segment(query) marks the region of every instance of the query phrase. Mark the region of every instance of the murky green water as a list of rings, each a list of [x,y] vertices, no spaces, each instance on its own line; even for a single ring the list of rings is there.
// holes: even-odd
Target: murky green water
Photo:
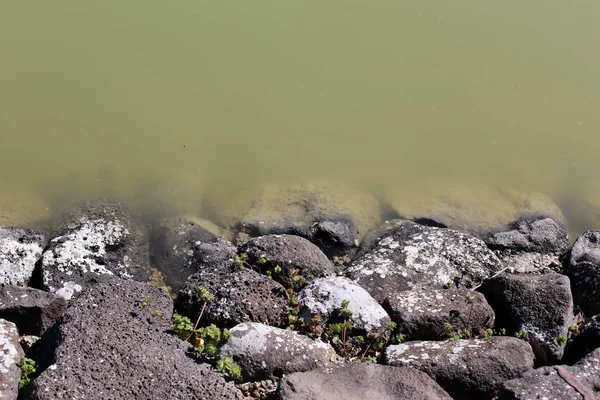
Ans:
[[[365,183],[371,187],[408,186],[425,179],[458,179],[540,190],[556,198],[576,195],[597,178],[600,141],[600,2],[594,1],[398,1],[387,0],[285,1],[53,1],[0,1],[0,187],[33,189],[50,202],[77,196],[120,193],[139,206],[163,194],[186,203],[212,183],[232,190],[263,182],[323,178]]]

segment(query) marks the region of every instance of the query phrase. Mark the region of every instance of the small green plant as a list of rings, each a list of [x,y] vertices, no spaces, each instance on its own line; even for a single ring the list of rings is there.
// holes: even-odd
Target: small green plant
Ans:
[[[142,308],[143,309],[148,307],[152,303],[152,299],[150,298],[145,298],[141,300],[140,299],[139,304],[140,308]]]
[[[212,301],[214,296],[211,294],[207,288],[203,286],[199,286],[197,289],[198,295],[203,302],[206,303]]]
[[[21,375],[21,379],[19,383],[19,390],[31,383],[32,377],[37,371],[35,361],[31,359],[26,357],[22,357],[20,363]]]
[[[189,337],[190,333],[194,330],[194,326],[188,317],[182,316],[178,313],[174,313],[172,317],[172,322],[171,329],[180,339],[185,340]]]
[[[578,326],[575,324],[574,324],[569,327],[569,331],[572,335],[573,336],[578,336],[580,332]]]
[[[499,331],[499,335],[505,336],[506,334],[506,330],[505,328],[501,328]]]
[[[521,330],[518,332],[516,332],[515,337],[522,339],[525,339],[527,336],[527,332],[525,330]]]
[[[553,342],[554,344],[558,346],[562,346],[566,344],[568,339],[566,335],[560,335],[554,339]]]
[[[300,270],[296,268],[291,268],[289,271],[289,275],[292,281],[299,284],[303,284],[306,282],[306,278],[300,274]]]
[[[151,313],[152,316],[155,317],[161,317],[165,314],[160,310],[153,310]]]
[[[245,267],[243,266],[247,264],[248,255],[245,253],[240,253],[242,254],[237,255],[239,254],[234,255],[234,264],[238,267],[240,268]]]
[[[226,374],[235,379],[241,377],[241,369],[239,365],[235,363],[233,359],[229,357],[224,357],[226,358],[219,359],[216,364],[216,369],[220,372]]]
[[[479,336],[482,338],[484,338],[492,336],[494,332],[493,331],[493,330],[489,328],[487,329],[481,329],[479,332]]]

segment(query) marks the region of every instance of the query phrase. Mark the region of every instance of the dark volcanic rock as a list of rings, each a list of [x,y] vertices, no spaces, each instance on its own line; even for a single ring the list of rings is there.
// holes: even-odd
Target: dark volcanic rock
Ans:
[[[151,257],[152,265],[162,272],[166,277],[166,284],[170,286],[176,292],[181,288],[189,276],[196,271],[193,255],[195,246],[199,246],[203,243],[215,243],[217,236],[198,224],[186,218],[180,217],[173,217],[159,220],[156,224],[151,233]]]
[[[67,306],[66,300],[55,294],[28,287],[6,286],[0,287],[0,317],[16,324],[19,330],[20,335],[32,335],[39,336],[48,328],[53,324],[55,319],[64,312]]]
[[[539,275],[524,274],[500,276],[487,280],[480,289],[496,312],[496,327],[505,328],[510,335],[523,330],[529,334],[529,338],[536,354],[537,361],[542,365],[559,361],[562,357],[566,341],[559,338],[566,339],[569,333],[569,328],[574,321],[573,312],[573,301],[568,277],[559,274],[552,273]]]
[[[518,400],[541,399],[566,400],[581,399],[587,400],[597,398],[600,393],[600,349],[597,349],[575,365],[569,366],[542,367],[530,372],[520,379],[510,380],[504,383],[501,395],[501,400]],[[584,391],[590,394],[584,397],[580,391]],[[579,386],[581,390],[575,389],[573,385]]]
[[[490,337],[485,339],[481,339],[435,342],[409,342],[397,345],[392,345],[387,348],[385,354],[385,364],[399,366],[409,366],[427,373],[433,378],[455,399],[490,399],[494,397],[504,381],[522,376],[533,369],[534,361],[533,351],[527,342],[513,337]]]
[[[204,303],[198,291],[198,287],[205,287],[214,297],[205,310],[202,317],[203,323],[214,323],[220,326],[231,327],[243,322],[258,322],[275,326],[281,326],[283,314],[287,309],[288,304],[287,293],[282,285],[263,275],[244,267],[232,267],[228,269],[202,269],[190,277],[178,294],[175,307],[178,313],[189,317],[192,321],[196,321]]]
[[[329,256],[346,254],[357,246],[367,232],[377,226],[381,220],[379,203],[374,197],[344,186],[320,183],[306,185],[281,187],[273,185],[266,185],[261,188],[260,193],[250,209],[241,219],[239,227],[242,231],[253,236],[262,236],[270,234],[290,234],[302,236],[316,244]]]
[[[172,302],[166,291],[143,283],[112,278],[103,283],[89,286],[46,333],[42,339],[39,362],[42,373],[32,384],[32,389],[29,399],[171,399],[243,399],[241,393],[201,359],[190,346],[170,333],[170,317],[172,313]]]
[[[219,357],[231,357],[240,365],[244,378],[253,380],[269,378],[275,376],[280,377],[284,374],[289,374],[295,372],[302,372],[333,365],[337,360],[337,355],[331,346],[321,341],[311,339],[294,331],[272,327],[258,323],[243,323],[231,329],[232,338],[225,343],[219,351]]]
[[[299,292],[297,298],[301,306],[299,316],[308,322],[318,315],[325,323],[336,322],[337,312],[341,307],[343,301],[349,301],[348,308],[353,312],[349,318],[352,322],[355,329],[365,332],[368,337],[381,336],[387,338],[389,332],[388,328],[391,321],[387,313],[366,290],[344,277],[329,277],[316,279]]]
[[[61,228],[53,234],[49,244],[42,257],[42,285],[44,289],[58,294],[67,299],[79,292],[91,281],[113,276],[141,281],[148,281],[150,274],[147,231],[141,223],[135,219],[124,205],[110,201],[98,200],[79,205],[66,214]]]
[[[340,399],[349,400],[375,399],[382,400],[450,400],[451,398],[437,383],[426,374],[411,368],[397,367],[391,367],[370,363],[350,363],[338,367],[295,373],[285,377],[280,382],[276,398],[280,400],[336,400]]]
[[[448,337],[453,332],[460,330],[468,330],[477,335],[482,330],[493,327],[494,319],[494,312],[481,293],[462,288],[437,289],[429,288],[399,292],[395,295],[386,299],[383,304],[393,321],[397,323],[399,331],[411,340],[442,340]],[[447,330],[448,323],[452,326],[452,331]]]
[[[289,235],[268,235],[251,239],[239,249],[248,256],[248,263],[264,274],[270,270],[273,278],[287,288],[293,288],[298,290],[308,282],[316,278],[325,277],[334,275],[334,269],[332,264],[322,251],[315,245],[306,239],[299,236]],[[277,265],[283,270],[278,274],[273,271]]]
[[[583,310],[586,315],[592,315],[600,313],[600,231],[587,231],[576,240],[570,252],[567,269],[567,274],[571,281],[574,302]]]
[[[572,364],[582,359],[587,354],[600,347],[600,315],[595,315],[581,326],[578,334],[571,337],[571,341],[568,343],[563,360],[563,363]]]
[[[561,268],[560,256],[569,248],[568,234],[562,225],[550,218],[531,216],[519,219],[512,223],[503,231],[494,233],[484,240],[489,247],[494,249],[499,258],[508,266],[519,272],[536,272],[545,267],[559,272]]]
[[[0,284],[10,285],[27,286],[33,274],[37,262],[41,257],[44,249],[47,243],[47,236],[43,233],[29,229],[10,227],[0,227]]]
[[[423,226],[406,220],[397,220],[389,223],[383,228],[373,232],[366,237],[356,257],[346,271],[346,275],[368,290],[371,295],[381,303],[394,299],[399,292],[410,290],[420,290],[424,288],[434,288],[451,287],[458,278],[462,286],[472,286],[502,269],[503,265],[490,249],[480,240],[469,235],[454,230]]]
[[[21,377],[21,370],[19,366],[24,353],[19,344],[19,332],[14,324],[6,320],[0,319],[0,399],[5,400],[16,400],[18,395],[18,388]]]

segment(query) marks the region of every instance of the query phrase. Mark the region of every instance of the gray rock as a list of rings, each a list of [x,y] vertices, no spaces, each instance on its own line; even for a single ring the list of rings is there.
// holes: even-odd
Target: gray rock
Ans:
[[[336,400],[340,399],[349,400],[375,399],[380,400],[450,400],[451,398],[437,383],[426,374],[411,368],[397,367],[391,367],[370,363],[350,363],[338,367],[295,373],[285,377],[280,382],[276,398],[280,400]]]
[[[217,269],[223,270],[229,268],[233,265],[237,250],[231,242],[222,237],[217,237],[214,242],[206,242],[196,243],[193,248],[191,255],[188,251],[188,254],[191,258],[191,263],[197,271],[205,268],[218,270]]]
[[[110,201],[98,200],[79,205],[66,214],[62,226],[53,236],[42,258],[42,289],[56,293],[68,300],[75,294],[82,291],[90,281],[112,276],[143,281],[148,281],[150,274],[148,246],[148,237],[145,227],[135,219],[124,205]]]
[[[410,290],[420,290],[424,288],[434,288],[451,287],[458,278],[462,286],[472,286],[502,269],[503,265],[491,250],[479,239],[454,230],[423,226],[406,220],[397,220],[387,224],[382,228],[369,234],[365,239],[356,257],[348,267],[346,275],[363,287],[377,300],[381,303],[393,298],[400,292]]]
[[[243,215],[238,226],[240,230],[252,236],[262,236],[270,234],[292,234],[302,236],[316,244],[329,256],[346,254],[358,245],[366,233],[380,223],[381,213],[378,201],[374,197],[345,186],[321,182],[299,186],[286,186],[266,185],[262,187],[248,212]]]
[[[372,337],[380,336],[387,337],[389,332],[388,328],[391,321],[387,313],[366,290],[344,277],[317,278],[299,292],[297,297],[301,306],[299,316],[303,318],[308,322],[318,315],[326,323],[336,317],[336,311],[340,308],[343,301],[349,301],[348,307],[352,312],[350,319],[353,323],[354,328],[365,332],[367,336]]]
[[[189,276],[196,272],[196,267],[193,262],[194,247],[204,243],[212,243],[216,241],[217,236],[198,224],[187,218],[181,217],[173,217],[159,220],[152,229],[151,234],[151,257],[152,265],[162,272],[166,277],[166,283],[176,292],[181,288]]]
[[[555,400],[590,399],[597,398],[600,394],[600,349],[597,349],[575,365],[567,366],[542,367],[528,373],[521,378],[510,380],[504,383],[501,394],[501,400],[508,400],[550,399]],[[574,388],[573,384],[590,394],[585,396],[578,390]]]
[[[567,340],[562,341],[561,338],[566,339],[569,333],[569,328],[573,323],[573,301],[568,277],[560,274],[551,273],[539,275],[521,274],[500,276],[487,280],[480,289],[496,313],[496,327],[505,328],[510,335],[522,330],[527,331],[539,365],[545,365],[549,362],[554,363],[561,360]]]
[[[569,248],[568,234],[562,225],[550,218],[535,216],[528,216],[511,223],[505,230],[492,234],[484,240],[489,247],[493,249],[503,262],[517,272],[537,272],[544,268],[549,268],[560,273],[561,267],[560,256]]]
[[[575,304],[579,306],[586,315],[592,315],[600,313],[600,231],[587,231],[577,239],[571,249],[566,272],[571,281],[572,291]]]
[[[170,333],[170,317],[172,313],[172,301],[165,290],[135,281],[113,278],[91,286],[74,301],[69,308],[45,334],[41,341],[39,366],[42,373],[33,381],[29,400],[97,398],[108,399],[182,399],[199,398],[222,399],[243,399],[241,393],[201,359],[196,351],[189,345]]]
[[[270,270],[273,278],[287,288],[298,290],[311,280],[322,277],[332,276],[335,272],[332,264],[322,251],[315,245],[306,239],[299,236],[289,235],[268,235],[251,239],[240,248],[240,252],[246,254],[248,258],[248,263],[260,272],[265,273]],[[283,270],[278,274],[273,271],[277,265]]]
[[[385,363],[394,366],[409,366],[427,373],[455,399],[492,399],[505,381],[523,376],[527,372],[532,370],[534,365],[534,354],[529,344],[522,340],[511,337],[489,337],[484,339],[463,340],[438,342],[409,342],[397,345],[392,345],[387,348],[385,354]]]
[[[47,237],[44,233],[29,229],[10,227],[0,227],[0,284],[5,285],[10,285],[27,286],[33,274],[37,262],[41,257],[44,249],[47,243]]]
[[[21,370],[19,365],[24,354],[19,343],[19,334],[16,326],[12,323],[6,320],[0,319],[0,399],[5,400],[16,400],[18,396],[19,382],[21,378]]]
[[[16,324],[21,335],[34,335],[39,336],[54,323],[55,319],[64,312],[67,307],[67,302],[61,297],[55,294],[28,287],[8,286],[4,286],[0,288],[0,317]]]
[[[482,294],[461,287],[459,288],[440,289],[428,288],[399,292],[385,299],[383,305],[404,336],[412,340],[442,340],[447,338],[453,333],[459,330],[467,330],[476,335],[481,331],[493,327],[494,321],[494,312]],[[448,324],[453,327],[449,332]]]
[[[288,306],[287,294],[284,287],[280,284],[259,273],[244,267],[233,267],[228,269],[214,269],[204,268],[188,278],[187,282],[179,292],[176,301],[175,307],[178,313],[189,317],[192,321],[196,321],[204,303],[199,294],[198,287],[205,287],[214,297],[204,311],[202,319],[203,323],[213,323],[222,327],[231,327],[244,322],[258,322],[279,327],[282,323],[282,317]]]
[[[272,327],[258,323],[242,323],[231,329],[232,338],[227,341],[219,350],[219,357],[231,357],[240,365],[244,378],[253,380],[269,378],[273,376],[280,377],[284,374],[289,374],[295,372],[302,372],[333,365],[338,361],[336,353],[330,345],[317,340],[313,340],[294,331]]]
[[[410,196],[406,195],[408,189],[390,187],[383,195],[389,206],[403,218],[415,221],[432,226],[445,227],[469,233],[481,239],[487,238],[490,234],[504,230],[506,226],[524,216],[535,215],[550,217],[562,224],[566,223],[565,218],[557,205],[547,196],[538,192],[522,192],[508,188],[502,188],[490,185],[482,185],[453,181],[432,181],[428,180],[421,186],[410,188]]]

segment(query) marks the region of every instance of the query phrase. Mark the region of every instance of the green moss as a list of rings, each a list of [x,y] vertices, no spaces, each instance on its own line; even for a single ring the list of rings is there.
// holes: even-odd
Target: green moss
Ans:
[[[21,374],[21,379],[19,383],[19,390],[26,386],[30,384],[33,376],[37,371],[35,361],[31,359],[26,357],[22,357],[20,362]]]

